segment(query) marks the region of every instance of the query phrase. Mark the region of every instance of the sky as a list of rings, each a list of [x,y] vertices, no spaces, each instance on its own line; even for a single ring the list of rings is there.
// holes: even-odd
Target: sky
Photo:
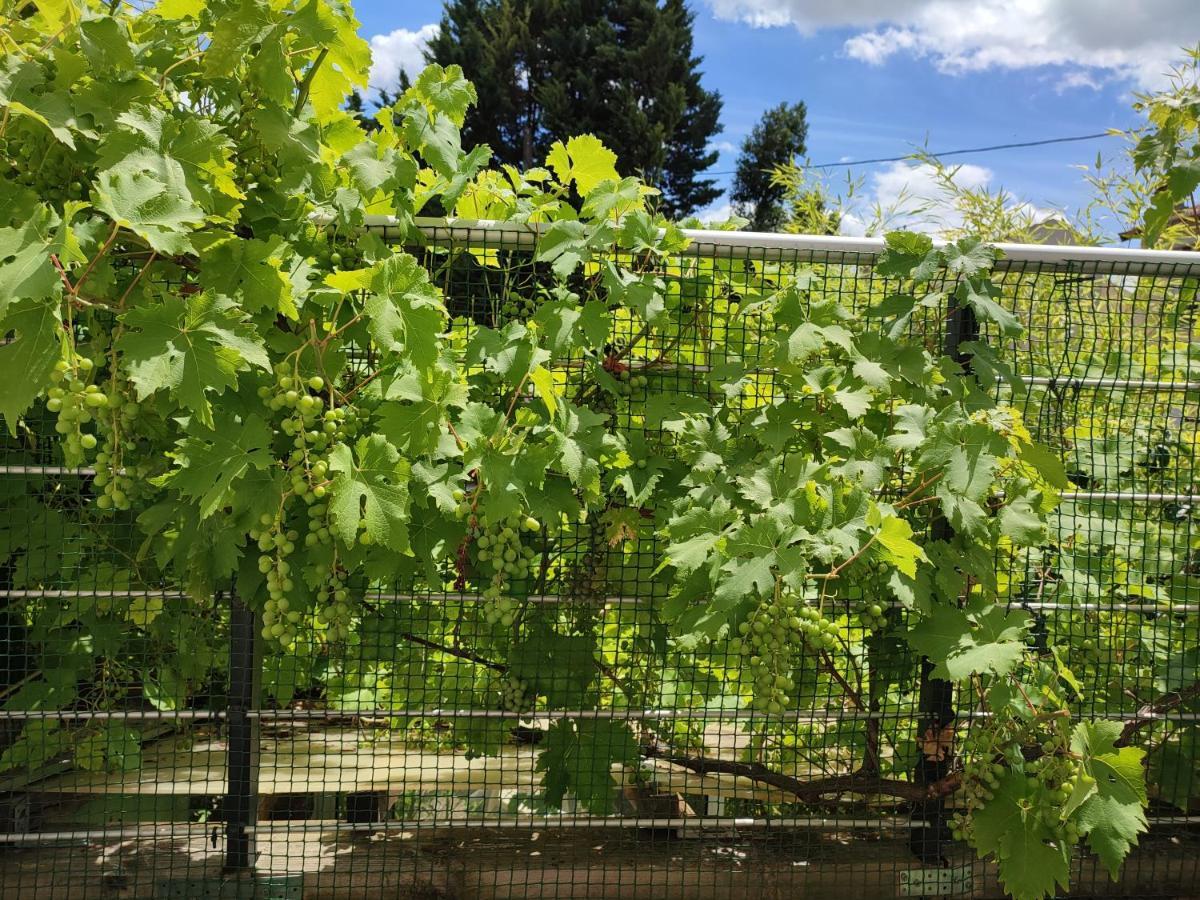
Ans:
[[[781,102],[805,101],[809,113],[808,158],[814,164],[902,156],[923,145],[934,152],[1096,133],[1140,124],[1130,106],[1134,92],[1160,87],[1182,44],[1200,42],[1200,0],[740,0],[692,0],[696,54],[703,57],[704,84],[723,96],[722,132],[713,139],[721,157],[710,173],[727,187],[740,144],[764,110]],[[1077,211],[1090,197],[1078,166],[1121,153],[1121,141],[1109,139],[956,156],[961,182],[1005,190],[1041,210]],[[373,86],[389,87],[402,65],[412,76],[423,64],[420,49],[440,18],[442,3],[434,0],[357,0],[355,7],[374,54]],[[852,166],[862,201],[888,204],[903,190],[937,200],[928,169],[911,162]],[[706,213],[719,218],[728,206],[721,199]],[[836,168],[829,174],[840,181],[846,169]]]

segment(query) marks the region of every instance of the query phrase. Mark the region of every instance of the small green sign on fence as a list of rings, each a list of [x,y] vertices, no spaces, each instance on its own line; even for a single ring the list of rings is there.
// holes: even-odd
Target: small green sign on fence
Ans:
[[[921,897],[966,895],[972,893],[974,882],[972,865],[965,865],[956,867],[903,870],[899,874],[899,897]]]

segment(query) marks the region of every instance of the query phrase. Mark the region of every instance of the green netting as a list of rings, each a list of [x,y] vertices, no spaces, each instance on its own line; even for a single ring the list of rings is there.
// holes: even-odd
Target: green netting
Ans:
[[[693,896],[1001,896],[994,869],[948,837],[945,824],[959,799],[929,804],[877,789],[878,779],[914,783],[953,766],[954,746],[982,716],[972,695],[945,696],[898,637],[906,612],[888,603],[889,630],[865,633],[855,614],[879,589],[864,583],[832,611],[847,635],[828,669],[800,662],[794,708],[767,721],[735,695],[741,657],[670,646],[661,611],[672,587],[660,571],[661,538],[636,517],[595,519],[552,543],[527,538],[536,553],[510,619],[480,598],[483,585],[456,572],[415,565],[401,572],[350,571],[346,587],[365,600],[345,642],[303,634],[291,651],[263,648],[261,618],[238,601],[237,584],[131,586],[129,567],[143,554],[141,528],[129,516],[94,516],[90,472],[65,470],[45,439],[54,417],[31,414],[28,432],[0,449],[0,845],[0,896],[432,896],[460,897]],[[1003,597],[1036,617],[1031,640],[1062,655],[1083,684],[1080,713],[1131,722],[1155,718],[1136,738],[1148,752],[1151,828],[1115,885],[1090,855],[1075,856],[1077,894],[1176,897],[1196,884],[1197,704],[1200,551],[1195,540],[1198,375],[1192,358],[1199,268],[1129,254],[1117,262],[1063,248],[1055,260],[1014,253],[995,273],[1003,304],[1026,326],[1021,338],[1004,339],[933,303],[909,322],[909,339],[936,352],[959,338],[984,344],[1016,373],[994,387],[1037,438],[1060,452],[1072,480],[1039,563],[1000,572]],[[780,239],[756,248],[742,236],[701,238],[661,272],[681,326],[648,336],[633,317],[616,323],[609,351],[645,379],[612,397],[588,390],[584,359],[556,359],[554,383],[610,416],[610,425],[658,447],[673,411],[711,391],[709,372],[744,371],[749,395],[767,401],[779,391],[763,351],[771,326],[753,305],[803,275],[811,298],[834,297],[855,310],[880,302],[894,286],[873,271],[873,251]],[[524,232],[443,227],[417,248],[447,297],[456,338],[534,316],[555,285]],[[538,761],[548,751],[569,759],[570,786],[547,782]],[[596,269],[583,268],[570,286],[584,303],[604,298]],[[346,364],[370,372],[369,352]],[[505,666],[488,651],[503,643]]]

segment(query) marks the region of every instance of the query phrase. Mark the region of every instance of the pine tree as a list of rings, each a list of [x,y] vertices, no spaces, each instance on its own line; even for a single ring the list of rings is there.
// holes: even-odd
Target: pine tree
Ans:
[[[699,57],[693,56],[692,15],[683,0],[457,0],[446,4],[440,30],[427,49],[427,59],[444,65],[459,64],[475,84],[481,100],[468,117],[463,142],[488,143],[498,161],[526,168],[542,163],[553,141],[590,131],[618,154],[623,173],[638,174],[662,190],[662,211],[678,217],[716,200],[721,191],[701,174],[715,162],[718,154],[707,149],[710,139],[720,131],[720,95],[702,87]]]
[[[779,229],[787,218],[783,202],[787,188],[773,177],[775,168],[788,165],[806,152],[807,121],[805,103],[799,102],[794,104],[783,103],[766,111],[742,144],[730,196],[738,213],[749,219],[752,230],[771,231]]]

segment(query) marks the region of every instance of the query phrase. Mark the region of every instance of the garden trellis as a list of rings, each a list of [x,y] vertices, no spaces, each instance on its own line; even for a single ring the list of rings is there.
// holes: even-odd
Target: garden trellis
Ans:
[[[132,515],[95,509],[96,471],[56,457],[52,416],[34,411],[4,446],[0,543],[5,646],[0,894],[18,896],[243,896],[252,882],[257,896],[830,896],[1003,896],[996,869],[955,837],[966,803],[959,755],[995,716],[994,658],[1026,646],[1055,676],[1040,687],[1074,694],[1073,718],[1109,722],[1110,752],[1083,750],[1123,778],[1121,746],[1146,750],[1146,828],[1115,880],[1082,843],[1069,856],[1075,892],[1136,897],[1187,895],[1200,875],[1195,834],[1200,552],[1194,532],[1200,377],[1194,351],[1200,254],[1002,245],[987,292],[964,303],[955,253],[976,253],[969,243],[938,251],[914,235],[883,240],[683,231],[653,257],[597,242],[560,276],[564,236],[547,225],[422,220],[418,229],[373,219],[369,231],[420,260],[449,312],[448,344],[472,379],[511,365],[527,373],[459,417],[454,434],[423,412],[435,379],[402,371],[382,390],[374,424],[407,438],[411,469],[440,441],[472,446],[470,433],[540,402],[595,414],[594,457],[616,468],[627,503],[599,503],[593,516],[568,520],[570,490],[547,480],[539,510],[563,509],[563,527],[503,516],[484,544],[435,553],[439,535],[411,530],[412,565],[384,565],[368,551],[345,565],[322,607],[264,606],[265,588],[252,551],[232,582],[141,581],[155,506]],[[722,608],[679,562],[707,533],[665,513],[656,483],[724,483],[740,463],[736,440],[686,425],[708,399],[736,396],[741,425],[766,445],[793,426],[756,416],[805,386],[821,398],[823,365],[842,353],[841,314],[856,315],[855,350],[891,341],[900,355],[849,358],[860,386],[900,378],[921,352],[959,360],[938,370],[979,386],[972,414],[1003,418],[1019,443],[1023,428],[1064,465],[1045,515],[993,501],[1018,536],[995,547],[995,582],[970,628],[988,635],[977,675],[944,680],[959,634],[934,628],[902,640],[922,602],[886,586],[888,571],[864,571],[859,582],[796,598],[782,649],[768,639],[781,614],[739,605],[761,589],[749,580]],[[832,442],[875,494],[902,510],[935,488],[869,468],[868,434],[854,425],[862,396],[831,382],[824,402]],[[232,445],[202,483],[207,491],[252,490],[262,447],[246,427],[217,436]],[[454,509],[479,487],[468,479],[457,488],[430,469],[407,479],[409,496]],[[379,371],[379,345],[348,346],[337,377],[352,391]],[[777,478],[827,504],[820,472],[798,473],[782,462]],[[806,352],[811,383],[797,379],[777,350],[808,340],[826,328]],[[773,498],[788,487],[770,473],[742,484],[744,494]],[[500,597],[487,596],[493,555],[513,566]],[[362,475],[364,521],[374,503],[402,502]],[[510,323],[531,323],[545,336],[535,361]],[[763,621],[766,651],[792,654],[782,668],[749,646]],[[931,547],[953,525],[944,514],[927,517]],[[914,453],[932,419],[888,429],[912,437]],[[872,540],[904,549],[913,533],[899,527]],[[663,284],[651,297],[630,296],[648,270]],[[935,580],[961,563],[929,551]],[[576,346],[552,338],[573,328],[598,330]],[[168,486],[178,460],[140,474]],[[656,301],[670,309],[669,327],[649,329]],[[1006,702],[1031,709],[1051,701],[1018,694]],[[1024,464],[1058,472],[1031,449]],[[685,452],[693,482],[671,466]],[[352,458],[358,474],[384,465]],[[600,327],[606,297],[618,313]]]

